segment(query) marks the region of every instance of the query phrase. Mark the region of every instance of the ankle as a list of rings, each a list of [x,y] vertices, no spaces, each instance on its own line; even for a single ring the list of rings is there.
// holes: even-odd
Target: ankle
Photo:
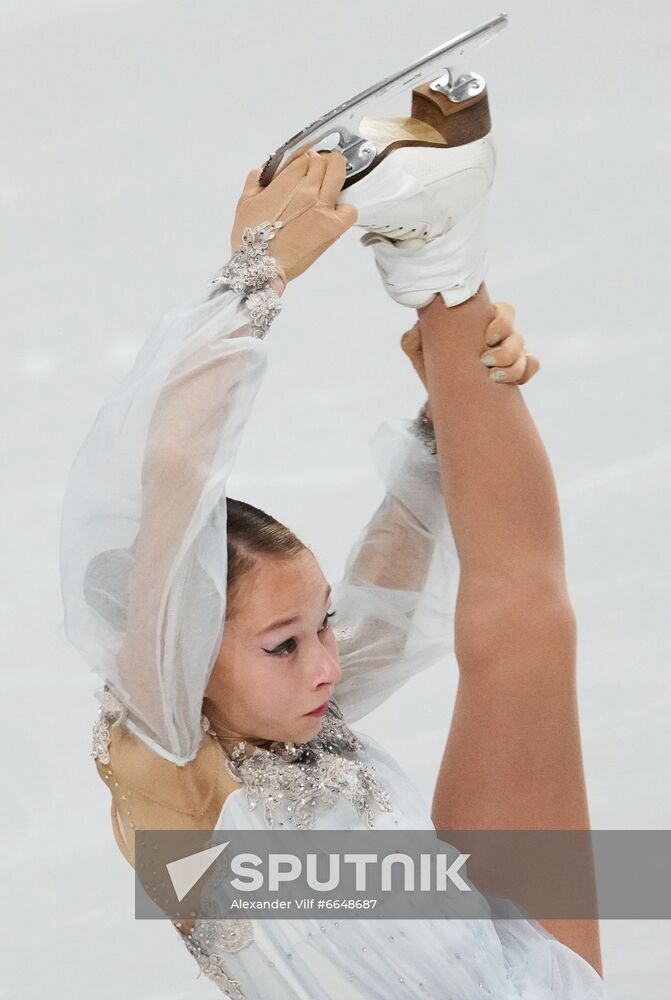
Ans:
[[[487,324],[495,317],[495,309],[489,297],[484,279],[472,294],[452,306],[447,302],[444,295],[440,293],[436,293],[430,302],[416,309],[421,328],[438,325],[444,327],[446,323],[460,329],[473,329],[474,319],[480,319]]]

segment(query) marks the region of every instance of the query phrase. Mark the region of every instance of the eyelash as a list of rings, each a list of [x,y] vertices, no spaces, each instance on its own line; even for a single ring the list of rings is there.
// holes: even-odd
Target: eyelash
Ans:
[[[294,637],[291,637],[273,649],[264,649],[264,651],[271,655],[278,656],[286,656],[295,650],[295,646],[291,650],[283,649],[290,643],[295,643]],[[335,614],[335,610],[326,614],[320,631],[326,630],[329,626],[328,620]]]

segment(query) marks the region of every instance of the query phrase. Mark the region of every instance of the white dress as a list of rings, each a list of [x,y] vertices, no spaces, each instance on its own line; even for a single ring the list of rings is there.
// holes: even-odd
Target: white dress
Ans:
[[[194,759],[202,742],[202,698],[221,642],[226,606],[226,487],[240,439],[267,363],[266,342],[251,329],[243,295],[227,288],[165,315],[140,352],[132,370],[104,403],[71,468],[62,514],[61,572],[66,634],[125,709],[124,724],[155,753],[179,766]],[[320,1000],[418,997],[453,998],[600,998],[606,996],[600,976],[580,957],[535,924],[524,920],[249,920],[199,922],[188,947],[222,990],[238,1000]],[[348,725],[363,717],[412,676],[453,650],[453,605],[458,579],[458,558],[441,490],[437,458],[420,438],[416,421],[398,419],[382,424],[373,441],[373,456],[386,487],[385,497],[355,541],[332,595],[342,675],[333,695]],[[396,762],[371,739],[360,734],[362,761],[375,764],[377,781],[390,797],[392,809],[374,808],[376,828],[432,829],[428,808]],[[352,829],[370,824],[345,794],[314,815],[315,827]],[[250,809],[244,788],[227,798],[217,826],[252,829],[265,823],[262,809]]]
[[[438,1000],[520,1000],[549,1000],[553,998],[592,1000],[606,997],[604,983],[590,964],[555,938],[534,920],[492,917],[488,899],[476,892],[482,917],[470,919],[247,919],[198,921],[188,947],[207,975],[233,1000],[254,1000],[271,996],[274,1000],[399,1000],[419,998]],[[390,794],[390,808],[373,807],[375,830],[433,830],[429,809],[418,791],[393,758],[376,741],[357,730],[350,731],[364,746],[356,755],[366,768],[374,765],[376,781]],[[263,782],[255,781],[251,795],[243,785],[228,795],[217,823],[217,830],[268,829],[259,787]],[[310,829],[371,829],[367,817],[342,795],[333,803],[317,805],[310,813]],[[273,815],[272,825],[293,826],[285,809]],[[505,910],[507,900],[495,900],[493,904]],[[284,764],[287,773],[296,765]],[[295,807],[297,796],[288,796]]]

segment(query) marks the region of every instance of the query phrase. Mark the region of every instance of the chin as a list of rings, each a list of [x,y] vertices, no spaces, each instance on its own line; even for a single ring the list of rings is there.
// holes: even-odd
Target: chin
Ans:
[[[315,718],[305,717],[301,722],[295,723],[284,730],[284,734],[280,736],[270,737],[273,741],[281,743],[290,742],[298,744],[306,742],[314,738],[320,730],[323,717]]]
[[[302,735],[293,742],[303,742],[314,737],[320,730],[325,716],[313,717],[306,716],[303,720],[301,729]]]
[[[287,721],[286,727],[283,727],[284,735],[280,737],[275,737],[276,742],[285,742],[302,743],[310,741],[317,736],[321,729],[326,715],[315,717],[305,715],[291,722]]]

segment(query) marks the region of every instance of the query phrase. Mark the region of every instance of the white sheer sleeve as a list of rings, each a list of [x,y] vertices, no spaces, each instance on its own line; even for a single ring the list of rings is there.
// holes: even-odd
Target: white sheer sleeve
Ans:
[[[334,586],[332,597],[342,676],[334,689],[334,697],[348,722],[356,721],[375,708],[414,675],[454,650],[454,610],[459,572],[457,552],[442,493],[438,459],[414,433],[414,421],[399,419],[383,423],[372,440],[372,454],[378,471],[387,487],[385,497],[358,537],[347,558],[343,579]]]
[[[104,403],[70,470],[63,507],[61,530],[61,579],[66,635],[128,711],[126,726],[160,755],[181,765],[194,758],[201,742],[200,722],[203,696],[221,641],[225,616],[227,566],[225,489],[243,429],[266,367],[267,346],[251,325],[242,294],[226,289],[165,315],[141,350],[130,373]]]

